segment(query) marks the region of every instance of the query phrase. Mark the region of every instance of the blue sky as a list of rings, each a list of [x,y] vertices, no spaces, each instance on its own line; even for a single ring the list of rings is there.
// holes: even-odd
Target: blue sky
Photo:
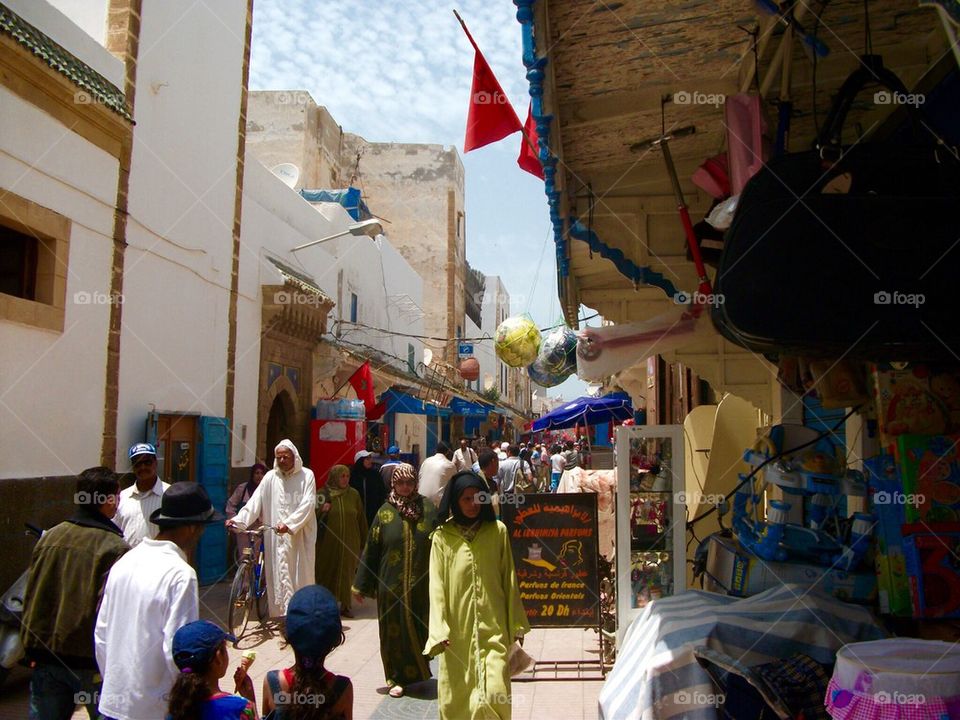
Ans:
[[[471,265],[489,275],[500,275],[510,293],[513,313],[528,311],[541,328],[563,321],[556,291],[555,255],[542,181],[517,167],[520,133],[463,156],[462,148],[475,54],[451,10],[456,6],[522,120],[526,117],[529,96],[521,54],[521,29],[511,0],[460,0],[455,6],[436,0],[354,0],[350,3],[322,0],[256,0],[249,85],[254,90],[306,89],[348,131],[375,142],[437,143],[457,146],[466,170],[467,258]],[[574,377],[549,392],[569,398],[583,394],[585,385]]]

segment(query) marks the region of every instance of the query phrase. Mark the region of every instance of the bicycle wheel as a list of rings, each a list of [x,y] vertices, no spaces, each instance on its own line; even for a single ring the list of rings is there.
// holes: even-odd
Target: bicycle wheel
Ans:
[[[248,563],[242,563],[238,568],[231,586],[228,610],[228,625],[230,632],[240,639],[245,631],[250,616],[250,567]]]
[[[268,600],[263,560],[262,552],[260,562],[253,568],[255,600],[258,618],[262,622],[268,619]]]

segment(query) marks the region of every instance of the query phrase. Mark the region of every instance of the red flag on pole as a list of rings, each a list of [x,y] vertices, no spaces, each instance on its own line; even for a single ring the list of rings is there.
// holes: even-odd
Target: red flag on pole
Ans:
[[[464,153],[497,141],[522,129],[520,121],[502,88],[459,14],[454,12],[475,51],[475,55],[472,85],[464,144]]]
[[[544,178],[543,168],[538,156],[538,134],[536,128],[536,124],[532,115],[532,102],[528,109],[528,115],[524,125],[520,151],[517,161],[518,165],[523,169],[528,172],[543,180]]]
[[[365,412],[368,416],[374,411],[376,405],[372,374],[369,360],[363,363],[351,376],[348,381],[354,389],[358,398],[364,402]]]

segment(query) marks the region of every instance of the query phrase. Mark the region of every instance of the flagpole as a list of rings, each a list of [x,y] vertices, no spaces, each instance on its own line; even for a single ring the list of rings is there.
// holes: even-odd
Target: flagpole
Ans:
[[[460,24],[473,47],[474,47],[475,51],[482,54],[477,44],[468,29],[464,21],[456,9],[453,9],[453,12]]]
[[[369,360],[367,360],[356,369],[329,397],[328,399],[332,399],[336,397],[340,390],[350,383],[353,377],[362,369],[364,365],[369,364]]]

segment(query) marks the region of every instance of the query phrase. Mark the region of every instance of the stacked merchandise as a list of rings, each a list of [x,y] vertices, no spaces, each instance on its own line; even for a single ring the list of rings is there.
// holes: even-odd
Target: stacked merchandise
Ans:
[[[902,370],[874,368],[873,377],[881,439],[885,448],[892,452],[867,461],[874,511],[878,519],[880,541],[876,557],[882,612],[902,616],[947,618],[960,617],[960,449],[960,372],[921,365]]]

